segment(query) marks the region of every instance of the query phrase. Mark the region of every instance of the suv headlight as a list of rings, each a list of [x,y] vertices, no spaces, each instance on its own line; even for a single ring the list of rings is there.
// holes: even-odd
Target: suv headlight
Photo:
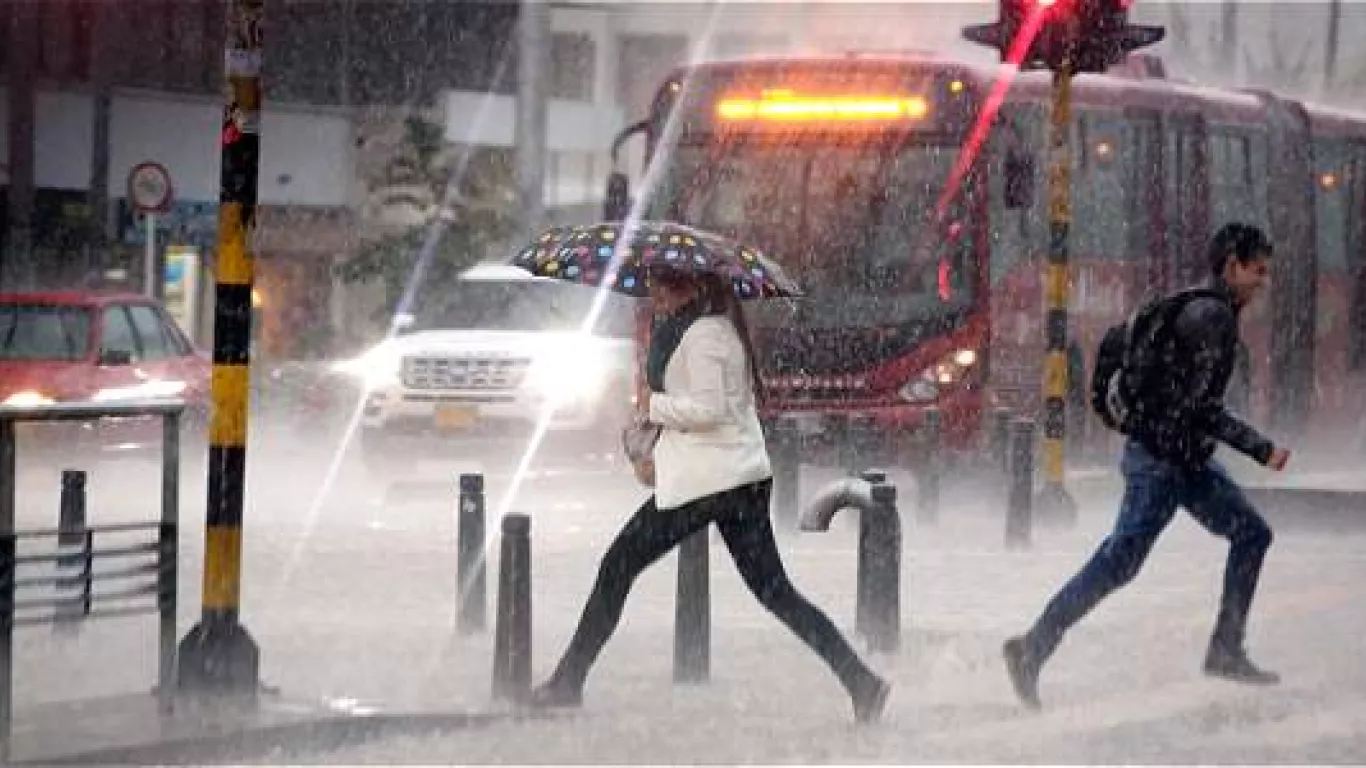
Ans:
[[[602,393],[609,378],[608,361],[599,350],[570,346],[559,349],[546,349],[534,359],[527,373],[526,386],[536,394],[561,403],[579,401],[596,397]]]
[[[367,390],[373,390],[396,384],[399,379],[401,364],[401,354],[392,344],[382,343],[354,358],[334,363],[331,367],[331,371],[349,376],[363,383]]]
[[[901,398],[911,403],[926,403],[937,399],[943,391],[957,385],[977,363],[978,359],[977,351],[970,349],[960,349],[948,353],[913,377],[902,386],[898,393]]]

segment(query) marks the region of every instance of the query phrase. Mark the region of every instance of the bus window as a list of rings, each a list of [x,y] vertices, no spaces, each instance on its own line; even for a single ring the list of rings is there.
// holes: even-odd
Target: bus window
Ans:
[[[1211,229],[1216,230],[1227,222],[1238,221],[1265,226],[1264,215],[1258,206],[1253,181],[1252,164],[1251,135],[1241,130],[1222,129],[1211,131],[1209,135],[1210,179]]]
[[[1076,256],[1083,258],[1125,259],[1127,255],[1128,229],[1136,224],[1129,215],[1126,166],[1133,148],[1121,145],[1127,133],[1120,119],[1098,115],[1083,115],[1077,124],[1075,168],[1076,172],[1072,197],[1074,205],[1073,222]]]
[[[1320,273],[1340,277],[1347,271],[1348,217],[1347,205],[1348,193],[1348,181],[1346,177],[1348,168],[1348,154],[1344,145],[1339,142],[1317,141],[1314,148],[1315,174],[1314,184],[1316,203],[1316,248]]]
[[[992,284],[997,285],[1012,270],[1027,262],[1031,253],[1043,247],[1045,240],[1046,216],[1040,216],[1041,206],[1047,205],[1047,193],[1042,181],[1043,168],[1037,160],[1030,169],[1034,193],[1025,207],[1013,207],[1007,199],[1007,159],[1012,153],[1024,155],[1032,148],[1038,147],[1044,119],[1038,107],[1026,104],[1009,104],[1002,107],[998,120],[1000,127],[993,132],[990,159],[989,180],[990,272]]]
[[[846,326],[873,325],[942,305],[960,307],[973,300],[979,267],[972,249],[976,183],[968,182],[950,207],[942,231],[931,231],[933,213],[956,161],[958,147],[889,140],[840,141],[809,140],[780,142],[755,140],[675,146],[669,176],[650,203],[652,216],[676,209],[683,222],[722,234],[767,251],[802,283],[808,295],[801,302],[805,322]],[[780,311],[772,322],[787,322],[790,316]]]

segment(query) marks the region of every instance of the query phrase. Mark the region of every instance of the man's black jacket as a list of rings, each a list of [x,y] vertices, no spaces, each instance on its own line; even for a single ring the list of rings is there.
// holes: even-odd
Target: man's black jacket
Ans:
[[[1202,466],[1212,455],[1219,440],[1262,464],[1267,464],[1274,448],[1271,441],[1225,409],[1223,398],[1236,363],[1238,338],[1238,316],[1230,287],[1221,279],[1204,286],[1216,295],[1193,298],[1176,316],[1164,338],[1157,340],[1155,365],[1138,396],[1141,406],[1126,431],[1156,456],[1190,468]]]

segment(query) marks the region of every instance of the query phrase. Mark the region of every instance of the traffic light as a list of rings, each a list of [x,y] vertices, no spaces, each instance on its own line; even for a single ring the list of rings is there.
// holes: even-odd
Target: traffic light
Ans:
[[[968,26],[963,29],[964,39],[997,49],[1004,61],[1010,61],[1012,52],[1021,57],[1016,62],[1021,69],[1047,68],[1055,71],[1066,67],[1072,72],[1103,72],[1133,50],[1154,44],[1163,38],[1166,30],[1159,26],[1128,24],[1128,12],[1133,0],[1000,0],[999,19],[996,23]]]

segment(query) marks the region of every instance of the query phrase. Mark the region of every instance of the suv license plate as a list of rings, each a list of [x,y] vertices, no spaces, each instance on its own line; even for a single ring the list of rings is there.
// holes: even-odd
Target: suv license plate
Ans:
[[[434,415],[435,425],[441,429],[462,429],[470,426],[477,420],[478,412],[475,407],[468,406],[438,405]]]

